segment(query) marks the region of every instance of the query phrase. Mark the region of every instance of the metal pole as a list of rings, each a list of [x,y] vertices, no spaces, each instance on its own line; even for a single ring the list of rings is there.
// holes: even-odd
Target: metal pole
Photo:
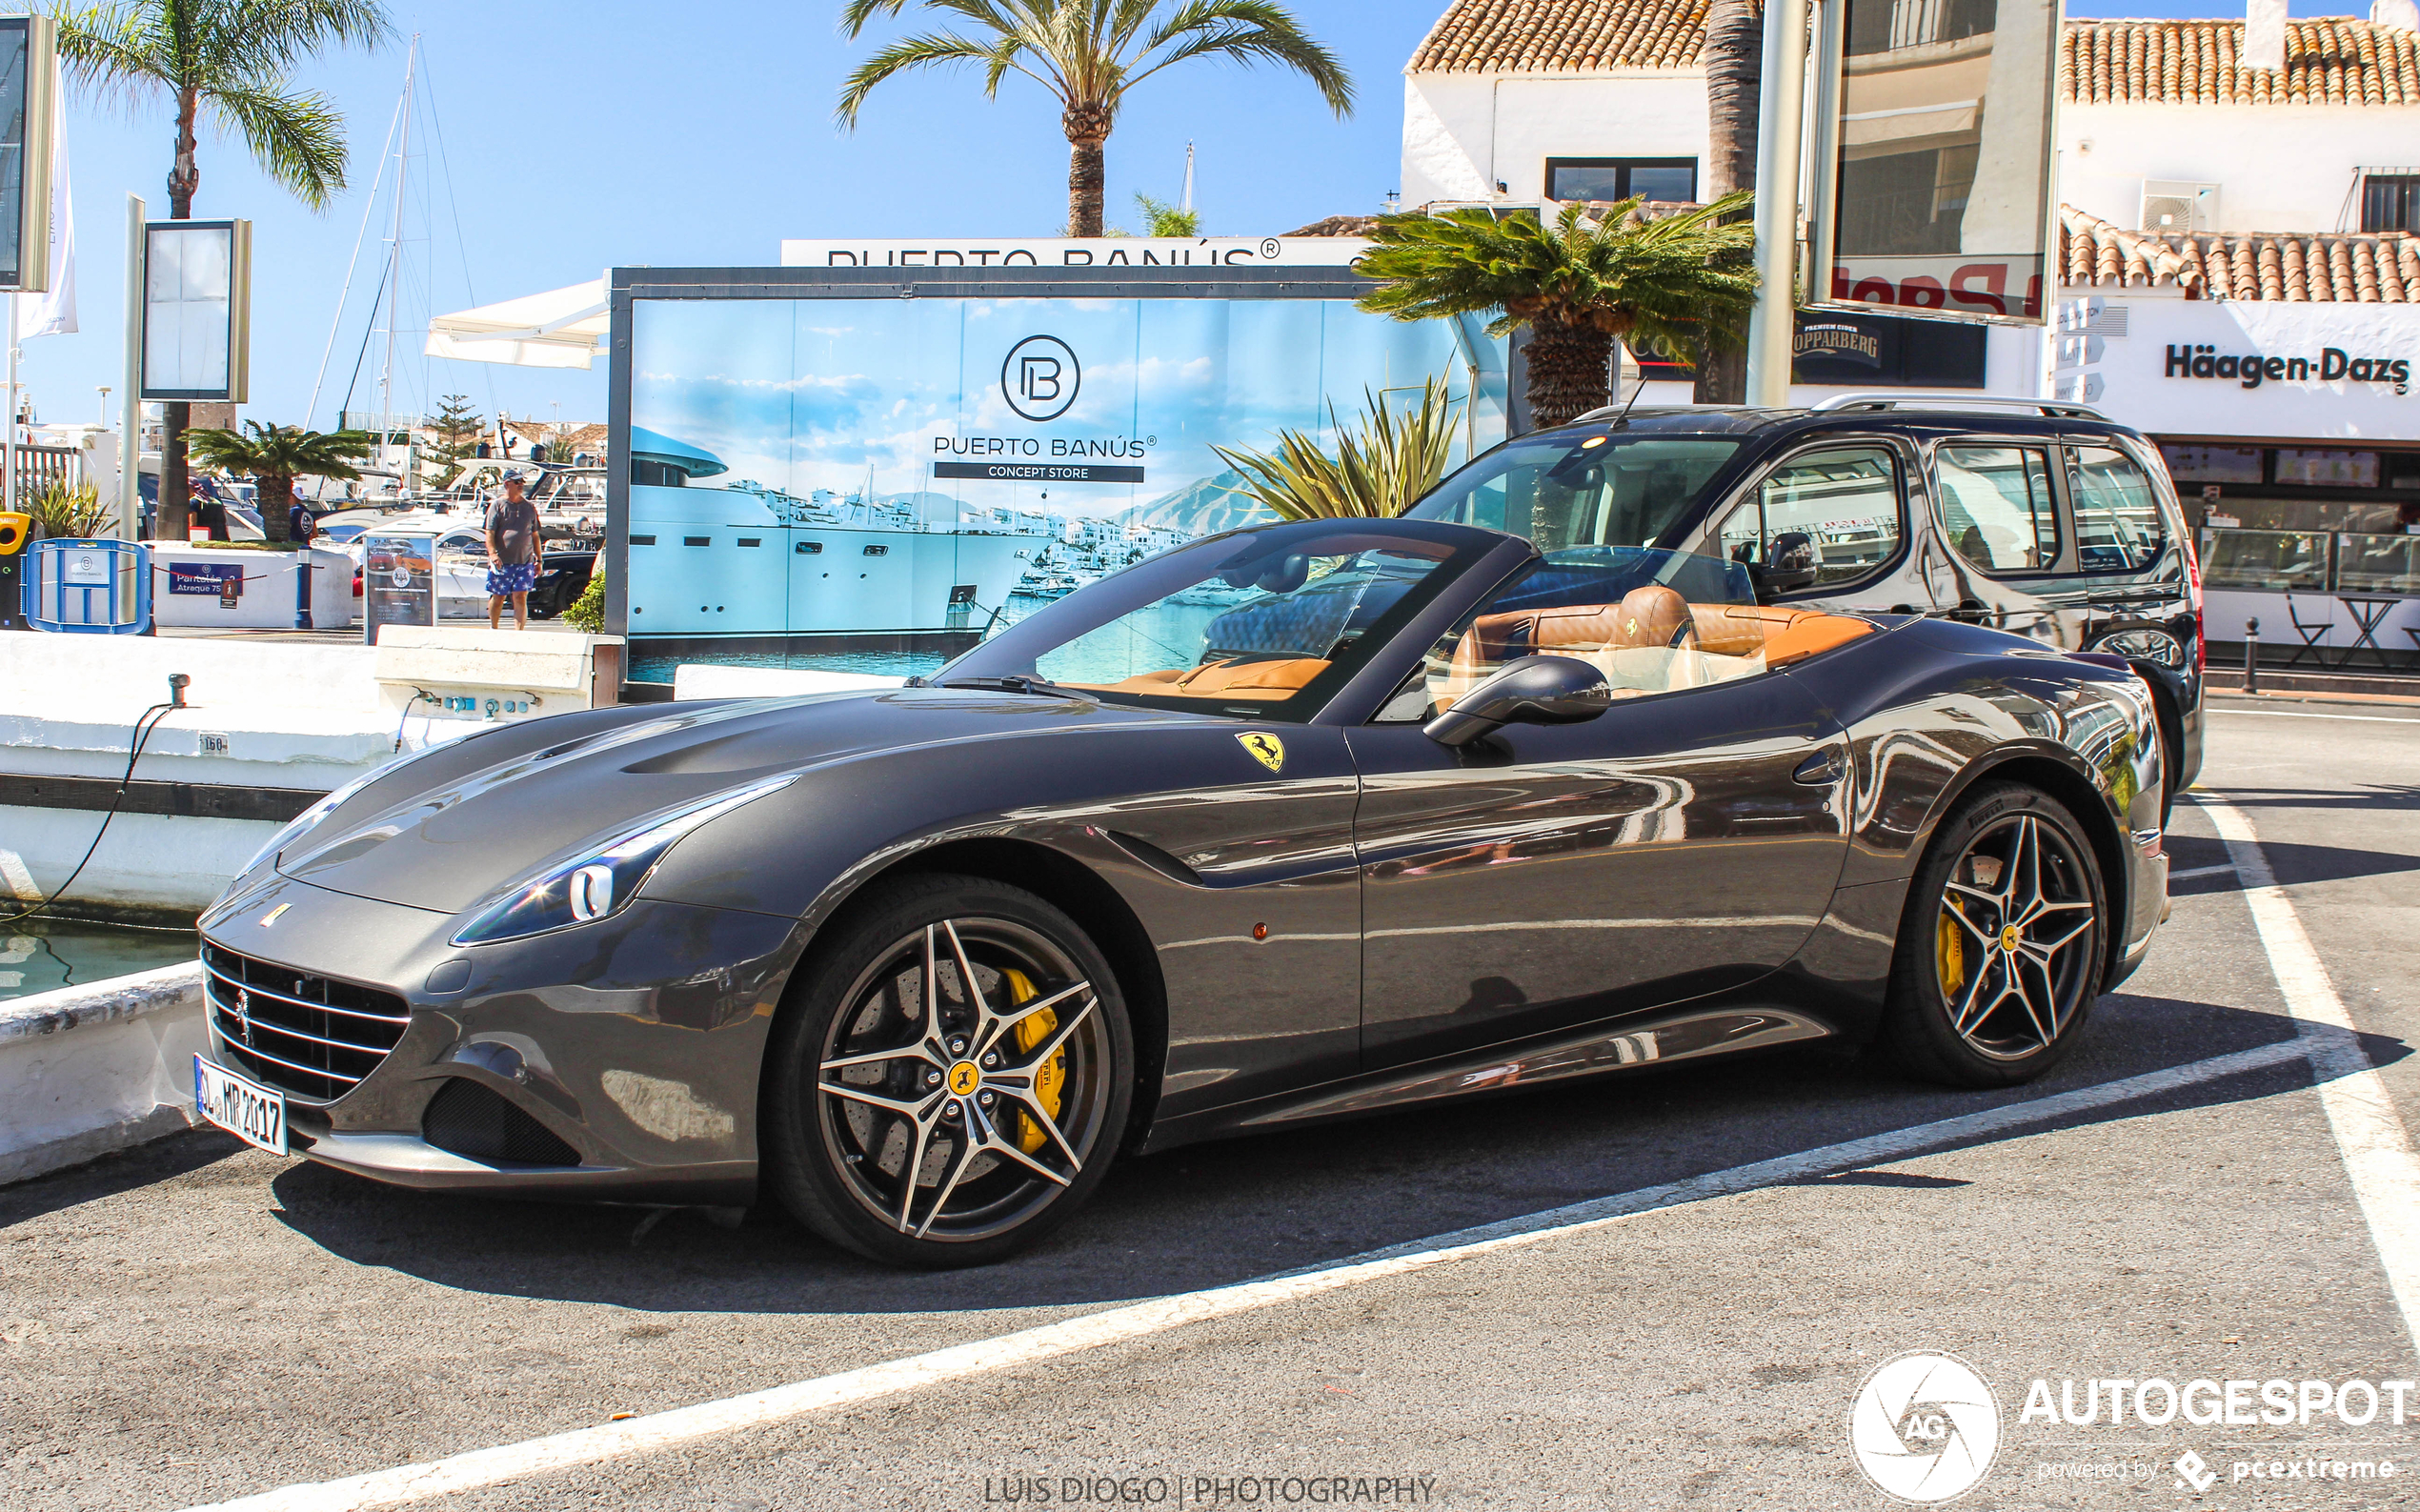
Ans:
[[[388,330],[380,379],[381,402],[381,435],[389,434],[393,413],[392,385],[397,313],[401,292],[400,283],[405,205],[405,191],[412,126],[412,101],[416,65],[417,34],[408,56],[396,175],[394,182],[394,209],[389,271],[390,291],[387,302]],[[417,480],[408,473],[399,482],[398,501],[409,497]]]
[[[7,387],[8,427],[5,448],[5,497],[0,499],[0,510],[14,513],[20,508],[17,471],[17,431],[20,351],[17,337],[18,293],[11,290],[7,300],[8,338]]]
[[[137,539],[141,523],[139,478],[142,400],[141,395],[147,206],[143,199],[130,192],[128,199],[125,309],[124,313],[124,374],[122,410],[121,470],[118,507],[120,539]]]
[[[2256,616],[2247,620],[2246,645],[2245,692],[2249,694],[2257,694],[2257,661],[2259,646],[2258,633],[2259,621]]]
[[[1779,408],[1789,405],[1795,294],[1795,257],[1808,13],[1801,0],[1770,0],[1765,10],[1755,208],[1755,255],[1761,288],[1750,318],[1746,359],[1746,398],[1750,406]]]

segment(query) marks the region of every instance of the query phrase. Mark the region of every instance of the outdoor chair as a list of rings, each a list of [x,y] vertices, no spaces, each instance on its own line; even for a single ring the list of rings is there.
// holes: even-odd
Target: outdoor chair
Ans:
[[[2288,669],[2297,665],[2307,656],[2324,671],[2329,665],[2320,642],[2335,629],[2332,613],[2324,614],[2317,621],[2305,620],[2289,589],[2285,595],[2291,623],[2302,642],[2284,664]]]

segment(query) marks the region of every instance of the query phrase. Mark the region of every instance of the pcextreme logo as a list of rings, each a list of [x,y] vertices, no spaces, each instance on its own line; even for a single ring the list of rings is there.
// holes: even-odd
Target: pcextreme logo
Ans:
[[[1922,1505],[1946,1502],[1974,1487],[1988,1471],[1999,1445],[2002,1422],[1996,1398],[1978,1373],[1952,1355],[1916,1350],[1886,1361],[1865,1378],[1852,1401],[1847,1420],[1848,1439],[1861,1470],[1880,1491],[1899,1502]]]

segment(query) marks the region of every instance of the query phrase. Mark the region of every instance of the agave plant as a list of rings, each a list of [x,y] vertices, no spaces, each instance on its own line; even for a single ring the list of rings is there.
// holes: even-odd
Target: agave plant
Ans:
[[[24,508],[32,520],[32,538],[93,539],[110,527],[115,511],[101,499],[96,485],[88,482],[71,486],[63,481],[52,481],[29,499]]]
[[[1461,406],[1449,402],[1445,379],[1432,376],[1424,385],[1419,405],[1400,415],[1379,395],[1365,393],[1366,403],[1356,429],[1349,431],[1329,407],[1337,446],[1333,456],[1303,431],[1280,430],[1275,452],[1212,447],[1241,478],[1244,492],[1284,519],[1396,516],[1427,493],[1443,475]]]

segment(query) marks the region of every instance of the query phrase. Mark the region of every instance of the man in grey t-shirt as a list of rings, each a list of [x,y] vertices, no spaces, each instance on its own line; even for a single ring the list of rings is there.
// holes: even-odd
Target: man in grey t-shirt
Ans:
[[[485,582],[492,628],[500,628],[501,609],[509,596],[518,629],[527,630],[529,594],[534,585],[539,560],[539,518],[535,506],[524,498],[522,478],[513,475],[504,481],[505,497],[490,506],[485,530],[491,565]]]

